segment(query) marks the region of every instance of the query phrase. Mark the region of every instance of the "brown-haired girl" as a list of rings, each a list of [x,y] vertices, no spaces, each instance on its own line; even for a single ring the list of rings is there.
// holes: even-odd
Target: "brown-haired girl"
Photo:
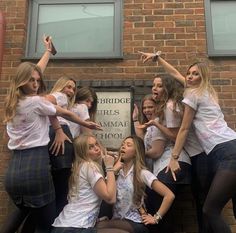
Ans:
[[[151,173],[146,168],[144,164],[145,154],[145,150],[143,140],[136,136],[128,136],[123,142],[119,150],[120,157],[115,166],[115,169],[120,168],[116,182],[117,190],[117,197],[116,202],[113,208],[113,216],[111,221],[103,221],[98,225],[98,229],[113,228],[124,230],[128,232],[144,233],[149,231],[145,225],[152,224],[157,224],[164,216],[170,207],[174,199],[174,194]],[[141,212],[144,202],[145,190],[146,186],[152,189],[163,197],[162,204],[154,216],[151,215],[143,211]]]

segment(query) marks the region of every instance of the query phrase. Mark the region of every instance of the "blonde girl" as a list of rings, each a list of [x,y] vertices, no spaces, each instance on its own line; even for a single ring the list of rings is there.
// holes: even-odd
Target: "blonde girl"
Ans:
[[[109,203],[114,203],[116,198],[116,189],[114,171],[113,166],[114,162],[114,158],[108,155],[103,158],[107,175],[105,182],[101,166],[102,154],[102,149],[95,136],[82,134],[74,140],[75,160],[73,164],[72,173],[70,178],[69,199],[68,203],[58,217],[54,220],[52,233],[89,233],[96,232],[94,226],[98,217],[101,201],[104,200]]]
[[[236,135],[235,131],[228,127],[223,114],[219,105],[217,95],[213,87],[210,82],[210,75],[208,67],[204,62],[196,62],[189,66],[185,77],[179,73],[176,69],[159,56],[157,56],[158,61],[162,64],[166,71],[178,80],[185,84],[186,88],[183,101],[185,106],[183,119],[176,141],[175,146],[172,152],[172,157],[170,161],[169,168],[171,169],[173,176],[179,171],[179,166],[178,159],[180,151],[183,147],[189,132],[191,125],[193,125],[196,134],[207,156],[206,164],[210,174],[214,174],[208,178],[211,183],[203,208],[204,217],[208,222],[214,232],[219,233],[219,232],[230,233],[231,231],[229,227],[225,222],[221,215],[222,209],[229,200],[236,195],[236,190],[235,186],[236,180]],[[147,54],[142,54],[145,61],[156,55],[149,53]]]
[[[94,128],[100,128],[97,124],[89,122],[83,122],[81,119],[71,112],[52,104],[43,97],[38,95],[43,87],[42,73],[40,67],[34,64],[26,62],[20,64],[10,85],[9,92],[5,101],[4,121],[7,125],[7,132],[9,137],[8,148],[13,152],[5,178],[5,189],[15,204],[17,208],[7,220],[6,224],[3,225],[2,233],[6,233],[15,232],[23,220],[29,215],[33,215],[36,220],[36,232],[48,232],[50,226],[55,216],[55,202],[54,204],[55,194],[49,164],[48,146],[49,138],[49,121],[48,116],[53,116],[58,115],[78,123],[90,124]]]
[[[116,202],[113,208],[113,215],[112,220],[100,222],[97,229],[112,228],[119,229],[128,232],[144,233],[148,231],[146,224],[158,224],[164,216],[170,207],[174,199],[174,194],[151,173],[146,168],[144,164],[145,152],[144,144],[142,139],[136,136],[128,136],[123,142],[119,150],[120,158],[114,167],[116,170],[120,168],[116,182],[117,190],[117,197]],[[146,208],[143,208],[144,203],[145,191],[146,186],[152,189],[163,197],[163,201],[158,210],[153,216],[143,211]]]

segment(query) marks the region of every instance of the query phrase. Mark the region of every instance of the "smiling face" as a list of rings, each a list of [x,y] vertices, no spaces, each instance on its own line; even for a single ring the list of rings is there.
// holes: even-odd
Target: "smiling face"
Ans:
[[[36,70],[34,70],[31,75],[31,77],[27,83],[22,86],[21,85],[21,89],[25,95],[37,95],[39,88],[40,88],[41,78],[39,74]]]
[[[186,78],[186,86],[189,87],[194,88],[199,87],[200,84],[202,79],[201,78],[200,72],[199,71],[197,65],[193,65],[195,66],[190,67],[187,73]]]
[[[99,144],[96,139],[97,138],[91,137],[89,137],[88,140],[89,149],[88,152],[88,156],[91,160],[96,161],[98,162],[101,158],[101,148]]]
[[[162,82],[162,79],[158,77],[156,77],[153,81],[152,92],[152,96],[154,100],[158,100],[161,99],[162,95],[163,97],[164,90]]]
[[[156,105],[154,101],[155,100],[147,99],[143,101],[142,107],[142,111],[144,115],[147,119],[147,120],[151,120],[156,118]]]
[[[66,83],[66,85],[62,90],[63,93],[67,95],[68,98],[72,98],[74,96],[75,92],[75,87],[76,89],[74,81],[70,80]]]

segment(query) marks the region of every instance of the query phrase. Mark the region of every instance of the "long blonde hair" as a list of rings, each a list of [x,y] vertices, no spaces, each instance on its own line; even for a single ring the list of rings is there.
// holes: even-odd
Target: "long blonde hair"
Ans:
[[[101,166],[96,162],[93,161],[88,157],[89,149],[88,139],[91,137],[95,138],[97,140],[95,136],[91,134],[80,134],[79,137],[75,138],[73,142],[75,157],[73,164],[72,169],[71,175],[69,181],[69,191],[68,195],[69,199],[71,198],[78,193],[79,185],[78,187],[79,171],[80,167],[83,162],[88,162],[92,163],[95,167],[97,167],[99,171],[103,174]]]
[[[145,183],[142,181],[141,176],[141,171],[142,169],[146,169],[144,161],[145,157],[145,149],[143,141],[141,138],[135,135],[133,135],[125,138],[124,141],[129,138],[133,140],[134,146],[136,153],[136,154],[133,161],[134,165],[133,181],[134,193],[133,198],[133,202],[138,208],[142,203],[143,198],[145,195]]]
[[[23,92],[22,88],[31,78],[33,71],[37,71],[40,77],[40,85],[38,90],[38,94],[42,94],[45,90],[45,86],[43,82],[43,75],[40,68],[36,65],[32,63],[28,62],[24,62],[19,65],[17,69],[16,74],[13,78],[10,84],[9,92],[5,100],[4,105],[4,123],[6,123],[10,121],[15,117],[17,105],[20,99],[22,99],[27,95]]]
[[[200,85],[196,88],[197,87],[190,88],[186,88],[186,90],[190,89],[194,89],[194,92],[199,96],[200,96],[206,91],[208,92],[213,99],[214,100],[217,102],[218,102],[218,96],[215,90],[210,81],[210,73],[209,68],[207,64],[203,62],[195,62],[188,67],[187,72],[194,66],[196,66],[198,69],[199,74],[201,78],[201,80]]]
[[[51,91],[50,90],[50,94],[57,92],[62,92],[63,90],[67,85],[69,81],[73,81],[75,84],[75,92],[76,94],[77,89],[76,85],[76,81],[73,79],[66,76],[62,76],[62,77],[57,80],[57,81],[54,85]],[[71,98],[68,98],[68,107],[72,107],[75,101],[75,93]]]

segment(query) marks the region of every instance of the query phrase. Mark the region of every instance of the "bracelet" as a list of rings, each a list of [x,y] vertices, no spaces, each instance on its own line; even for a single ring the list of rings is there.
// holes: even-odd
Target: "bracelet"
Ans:
[[[114,168],[106,168],[106,172],[110,172],[108,171],[113,172],[114,172]]]
[[[178,160],[179,159],[179,155],[177,154],[171,154],[172,159]]]
[[[56,131],[63,128],[61,126],[53,130]]]
[[[139,121],[140,120],[136,119],[134,120],[132,121],[135,122]]]
[[[162,217],[159,212],[156,212],[156,214],[154,214],[154,216],[156,224],[158,224],[161,219],[162,221]]]
[[[161,54],[161,51],[157,51],[155,54],[155,55],[152,59],[153,62],[156,62],[158,58]]]

